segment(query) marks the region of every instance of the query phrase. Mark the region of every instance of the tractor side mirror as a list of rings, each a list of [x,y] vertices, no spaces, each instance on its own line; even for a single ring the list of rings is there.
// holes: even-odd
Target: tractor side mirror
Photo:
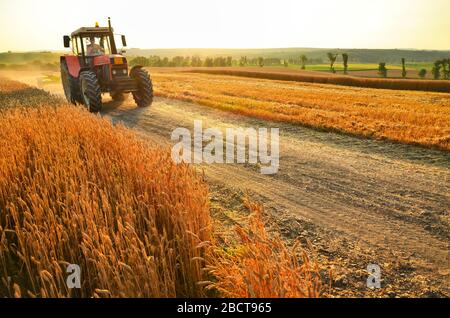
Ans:
[[[126,39],[125,35],[122,35],[121,38],[123,47],[126,47],[127,45]]]
[[[66,48],[70,48],[70,42],[71,40],[69,36],[65,36],[63,37],[64,43],[64,47]]]

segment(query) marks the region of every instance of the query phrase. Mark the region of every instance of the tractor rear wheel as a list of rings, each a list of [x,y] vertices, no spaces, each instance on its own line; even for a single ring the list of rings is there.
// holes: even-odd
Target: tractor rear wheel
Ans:
[[[151,78],[147,71],[141,68],[136,68],[132,70],[130,75],[137,83],[138,90],[132,93],[133,96],[136,103],[139,107],[146,107],[151,105],[153,100],[153,87]]]
[[[95,113],[100,111],[102,107],[102,99],[100,87],[96,76],[94,72],[90,71],[84,71],[80,73],[80,81],[81,93],[84,105],[86,106],[89,111]]]
[[[63,61],[60,66],[61,74],[61,80],[62,82],[65,95],[68,102],[73,104],[82,103],[82,99],[78,80],[69,73],[67,65],[65,61]]]

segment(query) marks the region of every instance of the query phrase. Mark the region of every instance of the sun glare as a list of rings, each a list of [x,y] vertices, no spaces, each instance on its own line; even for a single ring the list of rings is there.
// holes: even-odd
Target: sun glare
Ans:
[[[157,2],[131,0],[127,2],[128,9],[123,10],[123,2],[109,1],[106,7],[102,1],[79,0],[80,5],[90,9],[67,12],[67,6],[56,0],[33,1],[29,0],[2,0],[0,4],[0,51],[13,50],[22,50],[61,49],[61,36],[81,26],[92,25],[97,21],[105,25],[107,16],[111,16],[118,32],[128,34],[130,47],[151,48],[208,48],[324,47],[357,48],[399,48],[450,49],[450,40],[445,34],[450,28],[450,20],[446,15],[450,8],[450,2],[446,0],[399,0],[395,1],[381,0],[343,0],[338,2],[331,0],[305,1],[284,0],[274,1],[252,1],[172,0]]]

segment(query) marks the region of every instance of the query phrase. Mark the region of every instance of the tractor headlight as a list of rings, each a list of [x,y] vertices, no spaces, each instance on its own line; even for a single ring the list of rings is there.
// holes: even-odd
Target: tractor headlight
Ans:
[[[125,69],[123,69],[122,72],[124,75],[127,75],[127,70]]]
[[[112,74],[115,75],[117,74],[117,72],[114,68],[114,70],[112,70]]]

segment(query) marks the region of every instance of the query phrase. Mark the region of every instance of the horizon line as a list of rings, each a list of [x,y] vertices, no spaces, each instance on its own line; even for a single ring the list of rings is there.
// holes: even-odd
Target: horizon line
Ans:
[[[298,49],[321,50],[384,50],[423,51],[431,51],[446,52],[450,52],[450,48],[448,49],[432,49],[410,48],[368,48],[344,47],[340,48],[326,47],[262,47],[256,48],[236,47],[232,48],[216,47],[175,47],[171,48],[169,47],[147,48],[132,47],[128,48],[125,48],[125,50],[276,50],[291,49],[289,50]],[[36,49],[32,50],[9,50],[1,51],[0,54],[11,53],[29,53],[58,52],[63,52],[69,50],[60,49],[62,50],[54,49]]]

